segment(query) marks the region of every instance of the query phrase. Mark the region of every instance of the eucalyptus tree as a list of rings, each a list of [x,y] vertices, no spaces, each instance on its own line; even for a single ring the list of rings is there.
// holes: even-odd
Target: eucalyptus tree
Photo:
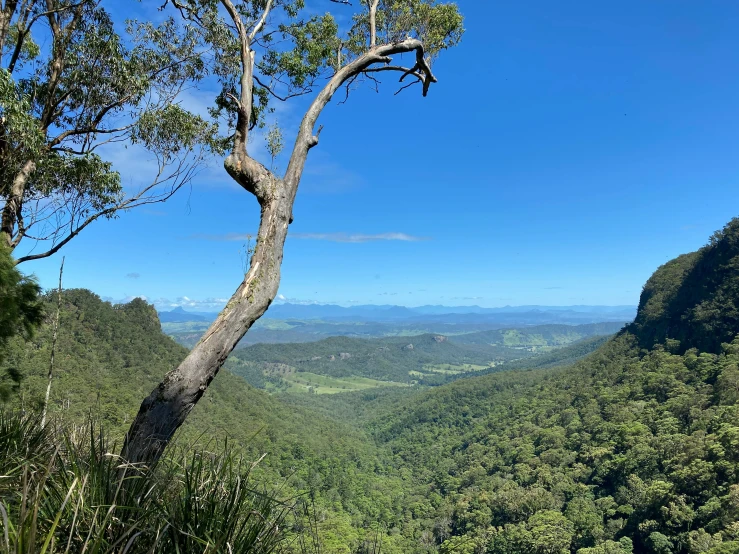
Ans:
[[[15,255],[17,263],[51,256],[97,219],[115,217],[120,211],[165,200],[191,179],[209,152],[220,148],[216,125],[181,107],[179,101],[184,87],[198,82],[205,74],[199,27],[170,18],[158,23],[130,21],[119,31],[101,0],[0,0],[0,244],[24,255]],[[134,188],[123,186],[121,177],[111,164],[111,156],[122,153],[124,144],[134,157],[138,174],[148,166],[152,175]],[[123,8],[119,0],[108,2]]]
[[[436,78],[430,64],[440,52],[459,43],[462,33],[462,18],[455,4],[426,0],[363,0],[356,7],[343,0],[313,0],[309,6],[314,14],[321,9],[343,10],[341,20],[349,21],[344,30],[332,13],[302,17],[305,0],[170,0],[166,3],[180,12],[187,21],[198,23],[213,52],[213,71],[222,85],[212,113],[225,116],[231,131],[230,151],[224,162],[226,171],[244,190],[255,196],[262,212],[255,245],[245,277],[221,313],[179,367],[169,372],[159,386],[145,399],[127,435],[122,454],[131,461],[154,462],[206,390],[232,350],[256,320],[263,315],[277,294],[284,244],[292,217],[293,205],[309,152],[319,144],[318,118],[337,92],[343,96],[357,80],[366,79],[377,85],[382,74],[396,74],[402,88],[415,85],[425,97]],[[261,122],[271,102],[311,94],[284,173],[277,175],[249,153],[249,133]],[[406,53],[411,62],[404,65],[397,60]]]

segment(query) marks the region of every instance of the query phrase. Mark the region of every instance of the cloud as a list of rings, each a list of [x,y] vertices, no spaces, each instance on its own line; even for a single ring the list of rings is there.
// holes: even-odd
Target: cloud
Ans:
[[[133,272],[132,273],[128,273],[126,276],[126,278],[133,279],[139,279],[141,275],[139,273]]]
[[[147,297],[142,295],[127,295],[121,299],[116,299],[112,297],[106,296],[101,297],[102,301],[109,302],[112,304],[125,304],[130,302],[135,299],[141,299],[148,302],[149,301]]]
[[[474,297],[452,297],[451,300],[461,300],[470,301],[481,300],[484,298],[480,296],[476,296]]]
[[[285,304],[312,305],[326,304],[326,302],[320,302],[313,300],[305,300],[303,299],[286,297],[282,294],[278,294],[274,302],[275,305]]]
[[[178,307],[194,311],[220,311],[229,300],[225,298],[218,298],[192,299],[186,296],[182,296],[175,299],[159,298],[151,301],[158,311],[169,311]]]
[[[315,240],[342,243],[361,243],[381,241],[390,241],[413,242],[432,240],[428,237],[420,237],[403,233],[393,232],[373,234],[349,233],[337,232],[339,233],[290,233],[287,237],[303,240]],[[224,241],[237,242],[246,241],[250,239],[254,240],[255,234],[231,233],[221,235],[207,234],[195,234],[185,237],[190,240]]]
[[[175,308],[180,307],[193,311],[219,311],[224,307],[228,300],[224,298],[208,298],[197,300],[184,296],[173,299],[162,298],[154,299],[149,298],[143,295],[127,295],[119,300],[112,297],[102,297],[103,300],[114,304],[125,304],[135,299],[141,299],[155,306],[158,311],[170,311]]]
[[[254,241],[256,234],[230,233],[221,235],[205,234],[199,234],[190,235],[186,238],[190,240],[224,241],[246,241],[250,239]]]
[[[378,241],[392,241],[413,242],[431,240],[427,237],[419,237],[403,233],[393,232],[374,234],[353,234],[341,233],[291,233],[288,237],[305,240],[317,240],[344,243],[362,243]]]

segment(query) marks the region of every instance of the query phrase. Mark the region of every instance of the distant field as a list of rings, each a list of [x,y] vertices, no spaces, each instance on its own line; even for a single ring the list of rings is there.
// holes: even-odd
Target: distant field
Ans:
[[[553,325],[514,329],[493,330],[449,337],[445,335],[429,334],[410,337],[387,337],[376,339],[360,339],[352,337],[332,337],[313,342],[254,345],[235,351],[226,363],[228,370],[242,377],[254,386],[271,392],[332,394],[342,392],[353,392],[388,386],[438,386],[453,380],[479,374],[534,366],[538,364],[555,365],[579,358],[591,351],[589,338],[595,333],[613,330],[618,325],[606,324],[575,326]]]
[[[487,366],[474,364],[461,364],[457,365],[451,364],[427,364],[423,369],[425,373],[436,373],[450,375],[456,375],[478,371],[479,371],[493,367],[493,363]]]
[[[163,332],[169,335],[180,333],[193,333],[197,332],[202,333],[211,325],[207,322],[162,322],[161,327]]]
[[[366,390],[374,388],[392,386],[410,386],[407,384],[383,381],[358,376],[339,378],[305,372],[293,372],[280,375],[283,383],[280,387],[269,382],[267,386],[268,391],[275,391],[299,393],[331,394]]]

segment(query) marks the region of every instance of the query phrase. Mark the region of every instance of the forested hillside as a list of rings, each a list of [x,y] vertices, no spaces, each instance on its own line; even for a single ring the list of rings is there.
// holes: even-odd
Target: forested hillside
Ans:
[[[322,552],[353,553],[376,528],[388,529],[401,517],[403,480],[389,465],[390,459],[381,453],[363,431],[317,414],[309,409],[285,404],[263,392],[252,388],[240,378],[223,370],[189,418],[177,437],[179,445],[197,444],[221,451],[225,437],[250,460],[256,460],[266,453],[255,474],[259,482],[287,499],[305,494],[313,505]],[[186,356],[186,350],[161,332],[156,310],[141,300],[114,306],[86,290],[68,290],[63,292],[61,318],[51,393],[50,416],[83,425],[90,416],[120,440],[141,401],[165,373]],[[49,362],[53,316],[55,309],[54,295],[48,295],[47,302],[48,321],[28,343],[17,339],[12,342],[0,370],[0,377],[12,367],[24,377],[20,390],[5,409],[37,409],[43,399]],[[413,524],[409,523],[407,536],[384,537],[385,551],[400,553],[410,551]]]
[[[576,325],[550,325],[480,332],[451,336],[427,334],[410,337],[389,337],[371,340],[345,337],[334,337],[315,342],[299,344],[259,344],[235,351],[228,362],[229,369],[256,387],[291,392],[339,392],[393,385],[419,385],[437,386],[471,374],[497,371],[511,361],[522,367],[528,367],[526,360],[536,356],[535,366],[539,367],[539,357],[546,354],[549,365],[560,365],[592,351],[586,345],[557,355],[551,351],[593,336],[611,335],[623,327],[618,323]]]
[[[499,374],[467,379],[426,393],[373,423],[376,438],[391,447],[398,466],[411,468],[429,500],[427,516],[435,520],[434,533],[441,552],[520,554],[574,552],[582,554],[647,553],[726,553],[739,551],[739,342],[734,311],[739,258],[739,223],[735,220],[698,252],[667,263],[656,272],[643,291],[636,323],[574,367],[562,370]]]

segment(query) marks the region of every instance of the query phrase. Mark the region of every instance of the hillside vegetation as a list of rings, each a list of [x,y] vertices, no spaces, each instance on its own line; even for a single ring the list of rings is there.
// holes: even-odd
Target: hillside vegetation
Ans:
[[[682,257],[658,269],[644,288],[636,323],[572,368],[550,371],[504,373],[462,380],[420,395],[371,424],[377,439],[392,448],[397,466],[412,468],[418,485],[429,500],[427,517],[434,520],[434,535],[441,552],[514,554],[577,552],[581,554],[739,552],[739,342],[734,310],[739,264],[739,223],[734,220],[697,253]]]
[[[596,335],[613,334],[623,326],[617,322],[574,326],[551,325],[491,331],[452,336],[427,334],[410,337],[388,337],[370,340],[345,337],[333,337],[316,342],[297,344],[257,344],[234,352],[228,363],[229,369],[255,386],[273,391],[298,392],[338,392],[358,390],[381,386],[418,385],[436,386],[478,372],[482,373],[496,370],[502,364],[518,360],[519,367],[525,367],[527,359]],[[575,354],[576,350],[563,354],[559,366]]]
[[[388,529],[400,516],[398,498],[406,487],[389,465],[389,460],[361,430],[323,416],[307,408],[288,405],[250,386],[241,378],[223,370],[178,434],[177,443],[187,450],[194,443],[211,450],[222,450],[227,437],[231,448],[249,461],[265,456],[254,472],[252,481],[277,493],[283,499],[306,498],[312,506],[311,517],[319,519],[316,525],[322,552],[352,553],[378,528]],[[83,424],[90,417],[104,426],[111,439],[118,444],[141,401],[167,372],[186,355],[187,350],[161,332],[156,312],[153,307],[138,299],[123,305],[111,305],[87,290],[66,290],[62,297],[61,323],[56,358],[55,377],[51,391],[50,416],[70,423]],[[11,366],[24,376],[20,391],[4,409],[38,409],[43,398],[49,361],[52,328],[49,320],[28,343],[18,339],[11,342],[0,370],[2,374]],[[398,535],[384,538],[384,552],[409,552],[410,538]],[[55,304],[49,295],[47,314],[54,314]]]

